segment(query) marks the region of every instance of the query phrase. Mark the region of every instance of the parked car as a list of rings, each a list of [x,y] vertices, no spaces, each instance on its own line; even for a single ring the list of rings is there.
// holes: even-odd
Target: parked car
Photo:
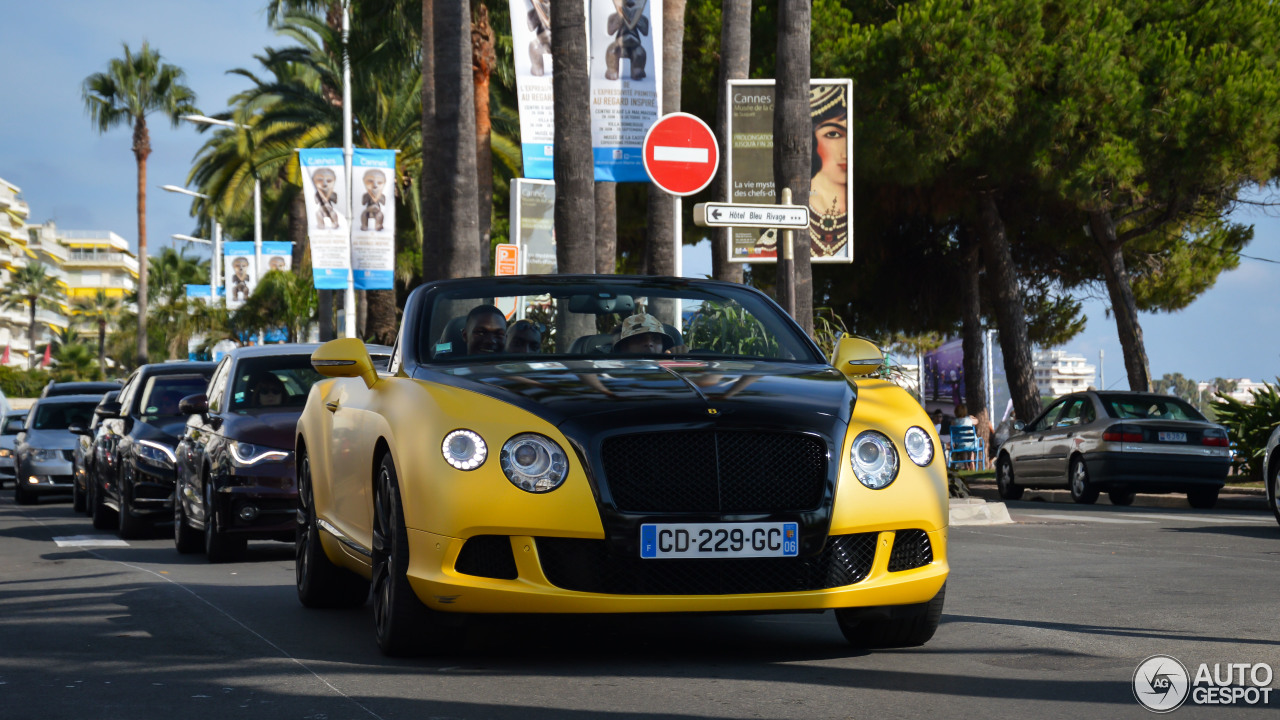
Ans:
[[[117,402],[105,404],[96,411],[103,417],[95,437],[95,471],[92,491],[94,526],[104,529],[111,527],[113,519],[120,537],[128,539],[140,536],[157,521],[167,522],[172,519],[176,466],[175,448],[187,421],[178,408],[181,398],[204,391],[215,366],[212,362],[183,362],[145,364],[131,374],[120,391]]]
[[[1226,427],[1210,422],[1187,402],[1170,395],[1121,391],[1087,391],[1058,398],[1042,414],[1010,437],[999,449],[996,462],[998,490],[1001,498],[1019,500],[1025,488],[1067,487],[1076,503],[1093,504],[1104,491],[1114,505],[1130,505],[1137,493],[1185,493],[1192,508],[1210,508],[1215,504],[1232,462]]]
[[[1264,476],[1269,504],[1278,523],[1280,523],[1280,426],[1276,427],[1270,435],[1265,451]]]
[[[359,339],[331,340],[312,354],[312,365],[328,378],[313,386],[299,423],[295,447],[299,491],[296,581],[304,606],[359,606],[373,589],[376,640],[385,654],[411,654],[440,643],[440,613],[541,613],[834,611],[848,641],[859,646],[919,645],[934,635],[942,609],[947,578],[948,483],[936,433],[922,407],[901,388],[868,374],[878,371],[884,355],[865,339],[841,339],[831,366],[811,339],[768,296],[739,284],[684,279],[613,276],[540,276],[446,280],[418,287],[409,297],[389,372],[379,373]],[[505,352],[506,322],[498,306],[537,316],[527,328],[537,339],[511,355]],[[684,337],[677,340],[664,326],[677,324]]]
[[[88,479],[92,470],[94,457],[93,448],[93,439],[97,428],[101,423],[102,414],[97,411],[105,406],[118,401],[119,389],[107,392],[97,406],[88,425],[71,427],[73,434],[77,435],[77,442],[73,452],[73,512],[89,513],[90,509],[87,500],[89,483]]]
[[[50,381],[42,390],[40,398],[44,398],[65,395],[73,395],[80,394],[101,396],[108,392],[121,390],[121,383],[114,381],[92,381],[54,382]]]
[[[69,429],[74,425],[87,424],[101,397],[95,395],[67,395],[40,399],[30,408],[23,430],[15,437],[15,503],[30,504],[43,494],[70,494],[73,488],[72,477],[72,454],[77,438]]]
[[[16,410],[10,409],[6,415],[0,427],[0,488],[6,482],[16,481],[16,477],[14,453],[17,435],[25,429],[27,410]]]
[[[297,496],[293,452],[297,423],[311,387],[321,376],[311,367],[311,354],[319,345],[278,344],[265,346],[237,348],[222,359],[210,383],[208,392],[184,399],[179,407],[189,418],[177,452],[179,470],[174,508],[174,540],[179,553],[195,552],[204,549],[210,562],[222,562],[240,555],[249,539],[295,541]]]

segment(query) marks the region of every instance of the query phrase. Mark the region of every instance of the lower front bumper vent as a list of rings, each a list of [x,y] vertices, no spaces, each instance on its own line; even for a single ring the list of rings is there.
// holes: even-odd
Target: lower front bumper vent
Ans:
[[[511,580],[519,577],[511,547],[509,536],[498,535],[480,535],[468,539],[464,544],[455,566],[456,572],[481,577]]]
[[[809,557],[781,558],[683,559],[644,559],[610,553],[608,541],[561,538],[536,538],[542,570],[551,584],[566,590],[623,595],[714,595],[810,591],[854,585],[867,577],[874,559],[877,533],[831,536],[820,554]]]
[[[914,529],[896,531],[893,547],[888,565],[888,571],[895,572],[918,568],[931,564],[933,560],[931,544],[927,533],[923,530]]]

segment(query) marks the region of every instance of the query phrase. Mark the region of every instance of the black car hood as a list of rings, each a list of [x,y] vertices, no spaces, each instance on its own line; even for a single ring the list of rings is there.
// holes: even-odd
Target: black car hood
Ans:
[[[655,360],[627,359],[495,363],[420,369],[416,377],[470,389],[530,410],[578,439],[613,428],[641,426],[724,427],[767,427],[818,431],[838,439],[838,430],[848,423],[856,392],[841,373],[828,366],[790,362]]]
[[[228,439],[284,450],[292,450],[295,442],[297,423],[303,409],[290,407],[275,409],[255,409],[242,412],[228,413],[222,416],[223,424],[219,432]]]

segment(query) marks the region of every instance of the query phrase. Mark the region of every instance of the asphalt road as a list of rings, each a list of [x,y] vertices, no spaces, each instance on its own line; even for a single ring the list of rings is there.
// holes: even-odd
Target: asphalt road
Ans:
[[[113,548],[67,545],[67,537],[111,541],[65,502],[48,499],[33,507],[16,507],[8,489],[0,497],[0,718],[156,718],[386,719],[507,718],[526,720],[668,718],[1149,718],[1133,697],[1132,677],[1139,662],[1153,654],[1171,654],[1193,671],[1198,663],[1268,663],[1280,673],[1280,527],[1265,513],[1009,503],[1015,525],[953,528],[947,606],[938,635],[924,648],[871,653],[849,649],[830,614],[711,617],[500,617],[469,622],[462,645],[416,660],[388,660],[376,651],[370,606],[354,611],[306,611],[295,598],[292,547],[273,543],[252,544],[245,561],[221,566],[176,553],[167,534]],[[1274,717],[1280,693],[1268,707],[1182,707],[1174,717]]]

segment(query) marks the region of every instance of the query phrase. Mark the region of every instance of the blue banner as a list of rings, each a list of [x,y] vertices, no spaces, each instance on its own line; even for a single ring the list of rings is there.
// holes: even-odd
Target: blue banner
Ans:
[[[359,201],[353,210],[351,245],[351,260],[354,273],[354,288],[360,290],[385,290],[394,288],[395,244],[395,230],[396,218],[394,192],[396,185],[395,150],[357,148],[353,154],[354,193]]]
[[[321,149],[299,149],[299,156],[315,287],[321,290],[346,289],[351,263],[351,240],[349,183],[345,179],[344,162],[341,149],[325,148]]]

